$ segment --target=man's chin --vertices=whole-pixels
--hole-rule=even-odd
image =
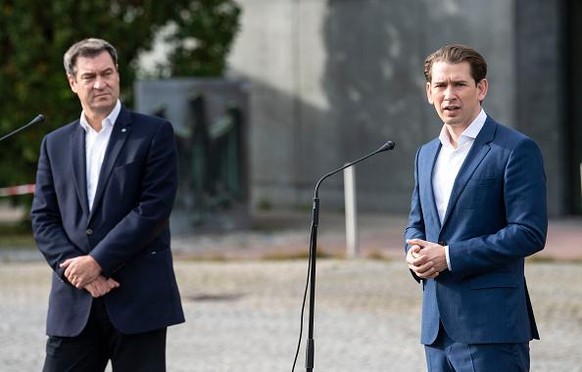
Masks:
[[[107,101],[107,102],[103,101],[99,102],[94,102],[92,106],[91,107],[94,112],[105,113],[107,113],[111,111],[115,106],[117,101],[110,102],[112,101],[108,100]]]
[[[454,126],[462,123],[462,121],[460,117],[456,115],[455,116],[447,115],[443,115],[441,118],[445,124]]]

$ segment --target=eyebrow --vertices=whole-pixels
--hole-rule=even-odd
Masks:
[[[116,70],[112,67],[108,67],[108,68],[98,71],[91,71],[83,72],[79,75],[82,77],[83,76],[89,76],[101,74],[107,73],[115,71]]]
[[[430,83],[433,84],[442,84],[449,83],[449,80],[450,79],[447,79],[443,80],[434,80]],[[464,79],[460,79],[458,80],[454,80],[450,81],[450,83],[454,83],[452,84],[459,83],[468,83],[469,81]]]

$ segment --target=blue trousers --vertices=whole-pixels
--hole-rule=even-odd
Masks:
[[[428,371],[433,372],[496,372],[500,371],[515,372],[527,372],[530,368],[529,343],[501,343],[479,344],[466,344],[453,341],[448,335],[441,325],[438,337],[434,343],[430,345],[425,345],[425,353]]]

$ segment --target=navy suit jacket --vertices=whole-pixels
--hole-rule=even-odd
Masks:
[[[132,113],[123,107],[113,128],[103,163],[92,210],[88,205],[86,179],[85,133],[77,120],[50,133],[43,139],[37,172],[36,191],[31,210],[33,228],[38,247],[53,270],[47,322],[47,335],[76,336],[83,330],[90,313],[92,298],[87,291],[76,288],[67,281],[58,265],[68,258],[89,254],[101,265],[103,276],[115,278],[121,285],[103,297],[113,325],[122,333],[140,333],[183,322],[184,318],[174,272],[170,247],[169,219],[177,188],[177,160],[174,134],[170,123],[155,117]]]
[[[542,155],[533,140],[514,130],[498,123],[488,117],[482,129],[476,138],[455,180],[447,210],[442,225],[439,218],[433,192],[432,180],[434,167],[441,145],[438,138],[422,146],[417,153],[415,163],[415,183],[408,226],[405,232],[405,239],[418,238],[449,246],[451,270],[443,272],[435,279],[423,280],[421,343],[430,344],[437,338],[440,321],[453,341],[467,343],[511,343],[526,342],[539,337],[524,277],[524,258],[544,248],[547,229],[546,192]]]

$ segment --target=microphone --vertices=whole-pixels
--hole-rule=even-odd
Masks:
[[[394,149],[395,143],[390,140],[376,150],[362,157],[328,173],[321,177],[314,188],[314,192],[312,210],[312,217],[310,233],[310,240],[308,264],[308,277],[303,298],[302,315],[303,322],[303,312],[309,290],[309,307],[308,330],[306,350],[305,368],[307,372],[312,372],[314,367],[315,355],[314,325],[315,309],[315,292],[316,270],[317,244],[317,240],[319,220],[319,202],[318,191],[322,182],[329,177],[345,169],[363,161],[370,157],[382,152]],[[302,335],[300,333],[300,340],[296,350],[295,361],[293,365],[293,371],[299,353]]]
[[[35,117],[35,118],[25,125],[15,130],[0,138],[0,142],[23,130],[31,126],[44,121],[45,117],[41,114],[40,114]]]
[[[388,141],[376,150],[371,153],[364,156],[356,160],[346,164],[345,165],[326,174],[318,181],[314,190],[314,198],[318,198],[318,190],[321,183],[327,178],[345,169],[363,161],[381,152],[384,152],[389,150],[393,150],[395,147],[395,143],[392,141]]]

